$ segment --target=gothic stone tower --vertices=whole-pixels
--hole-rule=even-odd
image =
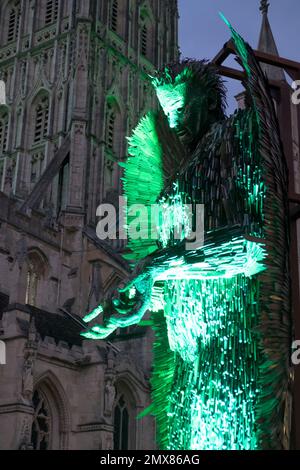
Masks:
[[[0,448],[73,449],[151,449],[154,445],[154,425],[150,417],[136,422],[135,417],[149,402],[148,378],[151,366],[151,332],[146,328],[135,328],[115,335],[110,342],[82,342],[79,336],[81,328],[79,318],[94,306],[115,287],[128,271],[128,266],[120,254],[122,246],[119,242],[107,243],[96,238],[97,206],[104,202],[116,202],[119,194],[121,171],[117,163],[126,157],[126,137],[143,112],[156,105],[147,74],[178,56],[177,31],[178,16],[176,0],[1,0],[0,7],[0,329],[0,338],[6,347],[6,365],[0,365],[0,428]]]

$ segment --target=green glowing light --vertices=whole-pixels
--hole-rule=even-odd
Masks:
[[[178,124],[180,110],[184,107],[187,85],[186,83],[178,84],[176,88],[174,86],[166,85],[157,89],[157,96],[162,107],[165,113],[168,118],[169,122],[171,128],[176,128]]]
[[[165,293],[165,315],[167,323],[169,345],[175,356],[176,380],[170,395],[168,412],[169,416],[168,433],[165,443],[166,449],[221,450],[244,450],[257,448],[254,411],[258,392],[257,384],[258,364],[258,348],[253,331],[257,321],[257,306],[253,281],[243,275],[229,279],[225,278],[204,281],[194,280],[168,281]],[[190,378],[186,387],[186,373]],[[185,364],[191,364],[188,369]]]
[[[124,190],[128,200],[128,208],[138,203],[148,209],[148,218],[143,225],[147,227],[151,227],[151,205],[156,204],[164,185],[163,181],[162,158],[162,149],[155,129],[156,121],[156,117],[154,113],[150,113],[143,118],[129,139],[129,157],[124,166]],[[129,239],[128,247],[132,252],[131,259],[139,260],[149,255],[157,249],[156,240],[151,240],[151,233],[147,239]],[[128,214],[128,226],[134,218]]]
[[[172,80],[171,76],[168,73],[168,69],[165,70],[165,78],[163,82],[157,78],[153,79],[153,85],[156,90],[156,93],[160,103],[167,117],[171,128],[176,128],[178,124],[179,118],[186,101],[186,97],[189,77],[191,79],[192,73],[190,69],[186,68]]]
[[[140,415],[151,413],[156,417],[158,448],[173,450],[252,450],[261,448],[259,423],[257,410],[263,401],[266,414],[279,408],[279,397],[264,397],[266,385],[261,379],[262,367],[273,368],[273,363],[262,358],[260,331],[261,311],[260,301],[261,273],[266,269],[267,249],[265,240],[264,207],[266,192],[263,176],[262,156],[257,143],[260,133],[259,122],[255,108],[236,113],[228,122],[226,130],[216,122],[216,134],[221,133],[222,147],[216,146],[219,136],[214,134],[212,148],[200,146],[199,161],[192,184],[188,181],[190,173],[181,174],[172,188],[167,174],[168,194],[164,194],[164,156],[156,125],[163,118],[178,133],[177,127],[186,103],[187,89],[192,72],[187,67],[176,77],[171,77],[167,68],[163,79],[152,79],[158,98],[167,118],[152,112],[142,119],[129,140],[129,157],[124,166],[124,189],[129,205],[140,204],[147,208],[144,214],[145,226],[149,226],[152,204],[158,204],[161,209],[156,229],[160,244],[150,237],[129,240],[130,260],[137,261],[150,258],[155,261],[147,267],[145,278],[140,276],[119,292],[124,293],[129,288],[128,304],[120,298],[112,301],[117,314],[105,315],[104,324],[92,327],[81,335],[89,339],[104,339],[117,329],[139,324],[147,310],[151,310],[151,323],[155,333],[154,352],[154,371],[151,379],[152,405]],[[193,250],[181,250],[175,239],[181,241],[188,237],[192,228],[185,208],[186,204],[197,204],[202,200],[210,212],[203,247]],[[252,70],[249,65],[249,48],[224,16],[220,15],[231,31],[236,50],[249,78]],[[103,312],[99,306],[83,320],[90,321]],[[226,182],[221,170],[228,165],[232,173],[224,171],[230,181]],[[221,204],[215,204],[216,194],[222,191]],[[146,277],[151,279],[148,291],[143,283]],[[227,226],[223,227],[222,210],[226,213]],[[201,171],[205,172],[205,163],[210,171],[201,179]],[[192,188],[188,195],[185,188]],[[128,226],[132,217],[128,214]]]
[[[137,288],[134,287],[130,288],[129,295],[129,299],[133,299],[136,295],[136,289]]]
[[[88,323],[99,316],[102,312],[103,314],[103,310],[102,306],[98,306],[91,312],[84,317],[83,320],[86,323]]]
[[[87,331],[85,332],[81,332],[81,336],[86,338],[89,339],[96,339],[94,340],[104,339],[116,330],[117,327],[113,326],[115,325],[109,325],[103,326],[99,325],[95,325]]]
[[[248,64],[248,52],[244,41],[241,36],[237,33],[225,16],[220,11],[220,16],[225,23],[229,28],[231,30],[232,36],[238,52],[242,59],[244,67],[249,77],[251,76],[251,72],[250,68]]]
[[[173,193],[167,197],[160,199],[159,204],[161,219],[158,224],[157,228],[158,238],[164,248],[172,241],[175,239],[180,241],[188,238],[191,233],[191,218],[188,209],[186,196],[178,191],[178,182],[173,184]]]

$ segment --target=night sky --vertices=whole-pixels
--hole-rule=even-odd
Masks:
[[[230,37],[226,26],[220,18],[218,12],[222,11],[235,28],[253,48],[257,47],[261,25],[261,14],[259,10],[260,0],[179,0],[180,25],[179,34],[179,44],[183,56],[201,59],[212,59]],[[270,0],[269,18],[275,39],[281,56],[300,61],[300,0]],[[229,111],[234,110],[235,102],[233,96],[243,89],[241,85],[226,78],[229,94]],[[226,65],[232,66],[235,62],[227,61]]]

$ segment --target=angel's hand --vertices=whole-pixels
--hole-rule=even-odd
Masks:
[[[133,278],[124,287],[120,287],[116,292],[116,295],[102,306],[99,306],[83,318],[84,322],[88,323],[103,314],[103,324],[96,324],[88,330],[81,333],[81,336],[90,339],[105,339],[118,328],[124,328],[139,323],[149,306],[151,295],[153,282],[152,277],[149,273],[143,273]]]

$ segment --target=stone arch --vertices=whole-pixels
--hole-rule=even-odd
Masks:
[[[122,371],[120,367],[118,369],[118,377],[117,382],[121,384],[121,386],[125,388],[132,397],[132,401],[131,403],[138,407],[142,406],[142,402],[140,393],[139,393],[137,385],[133,379],[132,381],[132,374],[131,374],[126,371]],[[131,372],[136,373],[136,369]]]
[[[122,130],[124,111],[124,105],[122,99],[119,95],[117,91],[113,88],[108,92],[106,100],[106,131],[108,130],[109,120],[112,114],[116,115],[115,116],[115,134],[119,134]],[[108,137],[106,132],[106,141]],[[115,149],[116,152],[120,149]]]
[[[3,18],[4,23],[0,25],[1,26],[0,31],[1,31],[0,38],[2,43],[4,44],[8,42],[10,43],[17,40],[20,25],[21,13],[21,4],[20,0],[7,0],[3,2],[0,11],[0,18]],[[11,16],[14,11],[15,17],[13,22],[13,17]],[[5,13],[7,9],[9,12]]]
[[[43,141],[47,134],[48,134],[49,126],[50,99],[50,94],[45,88],[41,88],[35,96],[31,104],[32,114],[34,126],[33,133],[33,143],[37,143]]]
[[[29,152],[28,159],[24,167],[24,176],[23,178],[30,192],[45,170],[47,157],[46,155],[47,149],[46,145],[48,138],[50,126],[51,110],[51,96],[48,90],[44,87],[42,87],[29,99],[27,108],[26,131],[26,146]]]
[[[34,144],[34,140],[36,117],[36,109],[39,103],[39,101],[46,97],[48,98],[48,108],[49,112],[48,119],[48,127],[47,131],[49,130],[51,102],[51,96],[50,89],[42,83],[42,80],[39,80],[33,87],[28,97],[26,104],[26,139],[26,148],[31,149]]]
[[[35,306],[39,306],[43,297],[44,289],[44,284],[49,276],[48,277],[50,266],[47,258],[44,254],[39,248],[35,247],[31,247],[27,252],[26,261],[26,286],[25,303],[31,305]]]
[[[127,0],[111,0],[110,4],[109,13],[109,25],[111,30],[115,33],[119,35],[120,37],[125,38],[126,32],[126,23],[125,19],[127,14]]]
[[[37,5],[35,19],[35,29],[36,31],[42,28],[50,26],[54,24],[58,17],[59,9],[59,0],[41,0],[37,2]]]
[[[140,11],[141,17],[147,17],[149,21],[150,21],[153,23],[155,22],[155,18],[151,7],[149,2],[146,0],[141,4]]]
[[[116,190],[118,188],[119,168],[117,161],[121,158],[123,145],[121,137],[124,132],[124,109],[122,101],[115,90],[111,89],[106,98],[105,135],[105,140],[106,144],[105,151],[106,155],[105,164],[105,176],[104,180],[105,184],[104,193],[106,201],[112,190]]]
[[[52,371],[48,370],[37,378],[37,379],[34,383],[34,390],[40,390],[47,399],[51,413],[51,419],[56,421],[52,427],[52,432],[58,431],[58,436],[51,436],[50,446],[51,450],[65,450],[68,448],[69,434],[71,427],[71,421],[70,408],[66,393],[61,383],[57,377]]]
[[[141,56],[142,56],[151,61],[153,60],[153,46],[155,27],[155,20],[152,9],[147,1],[142,4],[140,8],[139,29],[139,48]]]
[[[121,114],[124,112],[124,104],[122,98],[118,92],[119,91],[114,88],[116,87],[112,87],[108,92],[107,97],[107,106],[113,108]]]
[[[30,257],[35,258],[36,261],[41,265],[41,269],[44,275],[46,275],[46,274],[50,268],[50,265],[47,257],[41,249],[35,246],[31,246],[30,248],[29,246],[27,253],[27,257]]]
[[[114,407],[113,419],[114,433],[114,446],[115,450],[118,439],[116,439],[116,435],[119,429],[118,427],[118,423],[116,423],[116,412],[118,407],[122,406],[126,408],[128,415],[128,423],[127,428],[128,438],[127,442],[128,444],[128,448],[122,450],[132,450],[136,449],[137,441],[137,428],[136,417],[138,413],[138,406],[140,402],[140,398],[138,393],[135,387],[127,374],[123,374],[120,376],[119,374],[115,383],[116,393]],[[124,400],[125,405],[122,404]]]

